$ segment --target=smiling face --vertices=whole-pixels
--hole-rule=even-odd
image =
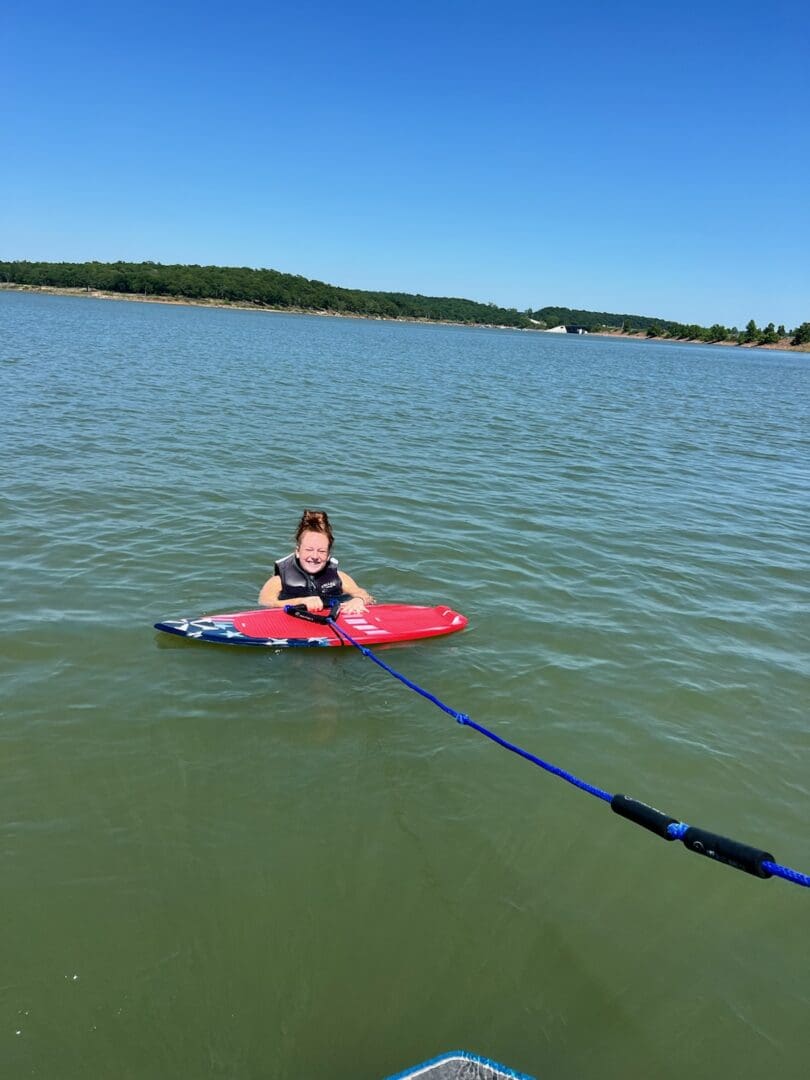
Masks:
[[[313,575],[320,572],[326,565],[329,559],[330,549],[328,537],[322,533],[306,529],[301,535],[296,551],[296,556],[299,563],[307,573]]]

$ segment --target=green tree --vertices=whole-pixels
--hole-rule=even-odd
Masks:
[[[777,344],[779,337],[772,322],[760,332],[759,339],[759,344]]]
[[[810,344],[810,322],[804,322],[794,330],[792,339],[791,340],[791,345],[796,346],[806,344]]]
[[[743,340],[748,343],[755,342],[759,342],[760,334],[755,322],[752,318],[746,326]]]
[[[729,336],[729,332],[725,327],[720,324],[715,324],[706,331],[706,339],[710,342],[717,342],[725,340]]]

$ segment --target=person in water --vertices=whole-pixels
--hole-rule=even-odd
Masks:
[[[274,574],[263,586],[259,595],[259,604],[272,608],[284,607],[288,603],[303,604],[311,611],[318,612],[335,600],[341,600],[341,612],[356,613],[365,610],[366,606],[374,603],[374,598],[347,574],[337,569],[338,563],[331,555],[334,538],[327,514],[323,511],[304,510],[296,534],[296,550],[274,564]]]

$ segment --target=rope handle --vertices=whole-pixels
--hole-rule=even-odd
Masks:
[[[334,600],[330,603],[328,615],[319,615],[310,611],[305,604],[285,605],[283,609],[285,613],[297,618],[307,621],[323,625],[330,625],[337,620],[339,612],[340,604],[340,600]]]

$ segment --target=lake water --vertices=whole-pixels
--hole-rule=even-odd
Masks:
[[[374,1080],[458,1046],[544,1079],[805,1076],[807,1055],[809,891],[776,878],[764,881],[698,857],[615,816],[607,805],[464,728],[351,649],[271,651],[204,646],[157,634],[154,620],[252,606],[305,505],[329,509],[341,566],[381,600],[451,604],[470,618],[464,634],[385,650],[387,663],[502,737],[610,792],[624,791],[680,819],[771,851],[779,862],[810,873],[810,604],[810,356],[0,292],[0,398],[3,417],[0,836],[3,858],[0,988],[2,1075],[62,1080],[188,1078]]]

